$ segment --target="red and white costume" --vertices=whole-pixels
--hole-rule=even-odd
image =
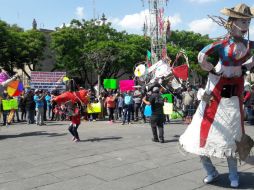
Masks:
[[[208,103],[202,100],[199,105],[191,123],[186,130],[181,136],[179,140],[182,147],[188,152],[211,157],[212,156],[220,158],[224,158],[232,156],[235,157],[236,147],[235,141],[240,141],[244,129],[243,122],[243,101],[244,79],[242,75],[242,67],[243,65],[248,69],[252,68],[254,64],[253,57],[250,58],[250,49],[254,48],[254,43],[246,40],[240,41],[235,41],[234,38],[228,37],[227,38],[209,45],[200,52],[198,58],[202,68],[206,70],[211,70],[212,66],[211,63],[207,62],[207,57],[212,54],[215,54],[219,56],[219,61],[215,68],[217,75],[215,74],[209,73],[208,80],[205,90],[206,94],[212,95],[212,100]],[[226,98],[221,96],[221,93],[224,87],[229,85],[233,86],[234,91],[231,96]]]

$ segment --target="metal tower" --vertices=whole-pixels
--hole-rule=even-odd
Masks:
[[[166,21],[164,21],[164,7],[167,6],[168,0],[141,0],[143,3],[143,7],[145,4],[145,2],[148,2],[149,10],[149,22],[148,20],[149,25],[147,26],[146,22],[144,25],[144,29],[142,30],[146,31],[149,30],[149,34],[151,39],[151,58],[152,64],[165,57],[166,55],[166,34],[167,30]]]

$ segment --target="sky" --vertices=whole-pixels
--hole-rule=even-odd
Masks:
[[[106,17],[118,31],[127,31],[128,33],[143,34],[142,28],[149,11],[148,4],[149,0],[69,0],[0,0],[0,19],[5,21],[10,24],[16,24],[25,29],[31,29],[33,19],[35,18],[38,24],[38,28],[54,29],[63,25],[64,22],[67,26],[72,19],[82,19],[89,20],[94,18],[97,19],[101,18],[103,12],[106,16]],[[172,30],[181,30],[192,31],[203,34],[207,34],[213,38],[219,37],[226,34],[226,30],[212,21],[207,15],[221,16],[224,18],[228,18],[220,13],[221,8],[231,8],[240,3],[244,3],[254,8],[254,0],[188,0],[168,0],[168,4],[163,7],[165,11],[164,16],[170,19]],[[250,27],[250,39],[254,41],[254,18]]]

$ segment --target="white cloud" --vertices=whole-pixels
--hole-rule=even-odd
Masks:
[[[189,30],[194,32],[199,33],[203,35],[207,34],[211,34],[212,33],[218,29],[218,25],[210,19],[208,18],[202,18],[204,19],[196,20],[195,20],[191,22],[188,24],[189,28]]]
[[[180,14],[176,14],[172,16],[170,16],[168,17],[172,26],[176,26],[178,24],[182,22],[182,20],[180,16]]]
[[[77,7],[75,13],[78,18],[80,18],[80,19],[84,17],[84,7]]]
[[[197,3],[208,3],[218,1],[216,0],[189,0],[190,2]]]
[[[126,15],[122,18],[124,19],[114,18],[110,18],[109,20],[112,24],[117,26],[127,31],[137,31],[141,32],[143,27],[144,23],[147,23],[149,26],[149,10],[147,9],[142,11],[141,12],[129,15]],[[182,20],[180,16],[180,14],[176,14],[172,16],[170,16],[168,17],[172,25],[174,26],[182,22]]]
[[[130,15],[125,15],[123,19],[121,20],[119,19],[118,25],[122,27],[123,28],[129,29],[133,29],[142,28],[144,23],[147,18],[148,20],[149,10],[145,10],[143,11],[139,12],[141,13],[137,13]]]

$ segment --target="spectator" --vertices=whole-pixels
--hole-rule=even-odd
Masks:
[[[28,90],[24,97],[24,101],[26,112],[27,120],[27,124],[34,124],[35,120],[34,118],[35,114],[35,109],[34,94],[33,90]]]
[[[118,115],[119,119],[122,119],[122,115],[124,103],[123,95],[120,93],[117,99],[117,103]]]
[[[169,114],[164,114],[165,116],[165,123],[170,123]],[[168,99],[166,98],[164,98],[164,107],[166,104],[170,104],[168,102]]]
[[[40,90],[36,89],[35,92],[34,101],[36,105],[36,124],[42,126],[40,125],[44,125],[44,119],[43,121],[44,117],[43,118],[44,114],[44,101],[45,97]]]
[[[22,93],[21,97],[20,95],[19,104],[19,108],[21,112],[21,121],[26,121],[26,106],[24,100],[24,94]]]
[[[107,109],[107,110],[109,117],[109,123],[113,123],[114,121],[114,112],[116,105],[116,101],[115,103],[116,98],[116,94],[114,97],[112,93],[110,93],[108,97],[106,99],[104,103],[104,105]]]
[[[131,94],[131,91],[127,91],[126,95],[125,93],[124,96],[124,101],[123,114],[123,118],[122,125],[124,125],[127,119],[128,124],[130,124],[130,120],[132,109],[133,102],[133,98]]]
[[[51,112],[52,110],[51,99],[52,101],[51,96],[49,91],[48,91],[46,96],[45,97],[47,107],[48,119],[52,118],[51,117]]]
[[[134,107],[135,117],[135,121],[138,121],[139,119],[139,114],[141,106],[142,99],[141,98],[141,93],[139,89],[135,90],[134,93],[133,97],[134,103]]]
[[[182,101],[183,105],[183,111],[184,115],[185,123],[190,123],[195,112],[196,106],[196,100],[197,102],[196,94],[192,89],[190,85],[188,88],[187,86],[187,91],[183,92],[183,103]]]

